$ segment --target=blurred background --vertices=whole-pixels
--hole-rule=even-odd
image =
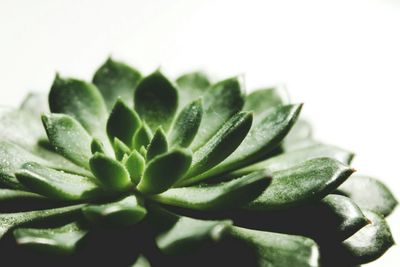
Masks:
[[[202,69],[208,71],[217,79],[244,73],[249,91],[260,86],[279,84],[283,83],[287,86],[294,102],[304,102],[303,115],[314,124],[316,138],[357,152],[353,166],[361,173],[366,173],[380,178],[391,187],[396,196],[400,198],[399,156],[400,144],[400,104],[400,0],[337,0],[333,1],[315,0],[244,1],[222,0],[160,1],[40,0],[0,0],[0,106],[17,106],[28,91],[48,91],[57,70],[63,75],[90,79],[95,69],[111,55],[138,68],[144,73],[148,73],[161,66],[165,73],[175,76],[184,71]],[[398,246],[393,248],[380,260],[367,266],[398,266],[400,250]],[[398,208],[389,219],[395,238],[400,243],[400,213]]]

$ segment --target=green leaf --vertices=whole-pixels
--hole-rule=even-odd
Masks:
[[[300,149],[308,146],[308,144],[313,144],[317,142],[313,140],[312,139],[312,127],[309,122],[306,121],[302,119],[298,119],[288,134],[285,138],[283,144],[285,151],[292,151],[300,148]]]
[[[169,188],[179,179],[186,173],[190,166],[192,157],[190,151],[181,149],[174,149],[164,154],[157,156],[148,163],[145,170],[142,178],[139,183],[137,187],[140,191],[146,194],[157,194],[167,190]]]
[[[191,143],[192,150],[196,150],[208,141],[221,127],[228,120],[242,109],[244,102],[244,95],[242,81],[240,77],[234,77],[217,83],[206,90],[203,96],[203,110],[204,110],[199,130],[192,144]]]
[[[136,70],[126,64],[114,60],[109,57],[106,62],[97,70],[93,78],[93,83],[97,86],[103,97],[107,106],[108,110],[111,110],[118,98],[123,99],[126,104],[130,107],[134,106],[133,105],[132,97],[135,89],[141,78],[141,74]]]
[[[71,254],[75,252],[79,242],[84,238],[87,233],[87,230],[84,230],[81,226],[76,223],[72,223],[56,228],[41,229],[31,228],[20,228],[13,231],[14,237],[18,246],[22,246],[27,247],[40,251],[49,251],[53,253],[62,254]]]
[[[315,267],[319,266],[319,253],[317,244],[309,238],[298,236],[253,230],[237,227],[232,227],[229,232],[234,237],[246,243],[253,248],[257,256],[257,266],[262,267],[286,267],[290,266],[303,267]]]
[[[195,137],[197,133],[202,119],[203,111],[202,105],[202,101],[203,100],[199,99],[193,102],[192,102],[183,108],[176,119],[170,132],[169,136],[169,140],[172,146],[188,147],[191,143]]]
[[[234,116],[222,126],[222,127],[207,143],[194,153],[193,158],[193,162],[189,172],[187,175],[188,178],[181,183],[186,185],[195,182],[200,181],[202,177],[193,177],[208,170],[218,164],[231,154],[243,141],[251,127],[252,121],[252,113],[242,112]]]
[[[288,105],[286,106],[280,106],[272,108],[268,111],[258,116],[254,122],[252,127],[246,137],[237,149],[227,158],[220,164],[211,170],[201,175],[198,179],[201,179],[227,172],[249,165],[266,157],[279,144],[289,131],[296,120],[301,109],[301,105]]]
[[[259,170],[231,181],[214,184],[209,184],[178,188],[173,188],[161,194],[154,197],[157,201],[166,204],[186,208],[197,210],[217,210],[235,207],[239,207],[253,200],[262,193],[271,181],[271,178],[265,170]]]
[[[51,112],[56,113],[63,113],[73,117],[91,134],[102,139],[103,140],[105,125],[108,113],[103,99],[99,91],[95,85],[82,81],[74,79],[62,79],[57,74],[49,94],[49,104]]]
[[[85,206],[82,210],[85,217],[89,222],[103,226],[114,226],[125,227],[133,225],[139,222],[146,216],[147,212],[139,199],[136,196],[132,195],[115,202],[104,204],[94,205],[96,204]]]
[[[151,267],[151,266],[148,260],[142,255],[140,255],[137,259],[134,264],[129,267]]]
[[[0,212],[8,212],[23,211],[37,209],[41,209],[54,206],[54,202],[51,201],[47,198],[41,195],[25,191],[12,189],[6,189],[0,188]]]
[[[149,161],[155,157],[168,151],[168,142],[165,134],[162,128],[158,128],[148,146],[146,156],[146,160]]]
[[[12,213],[6,213],[0,214],[0,240],[9,230],[24,224],[28,224],[41,221],[48,219],[59,217],[65,217],[69,215],[74,214],[81,209],[84,205],[73,205],[75,206],[70,206],[59,208],[33,211]]]
[[[143,156],[138,152],[135,150],[125,159],[124,164],[130,175],[131,181],[136,185],[139,183],[143,174],[145,166],[145,160]]]
[[[359,206],[363,209],[369,210],[383,215],[388,216],[394,209],[398,203],[394,196],[389,189],[380,181],[376,179],[370,177],[354,175],[354,176],[349,177],[349,179],[338,188],[338,192],[345,195],[349,197]]]
[[[252,111],[256,116],[262,113],[272,107],[275,107],[280,105],[289,104],[289,98],[288,94],[286,90],[283,86],[277,86],[277,87],[261,89],[254,91],[248,95],[247,95],[243,109],[243,110],[248,111]]]
[[[145,147],[146,148],[150,142],[150,141],[152,138],[152,132],[151,130],[145,122],[142,125],[135,134],[133,138],[132,145],[133,143],[132,148],[138,150],[139,150],[143,147]]]
[[[153,131],[160,126],[167,130],[174,117],[178,102],[178,97],[176,89],[166,77],[158,71],[157,71],[152,74],[142,79],[135,91],[134,104],[135,109],[143,120],[147,122],[149,126]]]
[[[94,138],[91,143],[91,150],[92,154],[99,153],[105,154],[105,149],[103,145],[103,144],[100,139],[96,138]]]
[[[139,116],[132,110],[120,99],[118,99],[113,108],[107,122],[107,133],[111,142],[116,137],[126,144],[127,146],[131,147],[132,141],[133,136],[140,127],[141,123]]]
[[[316,158],[304,162],[288,169],[275,172],[272,173],[273,180],[270,186],[259,197],[249,204],[246,208],[256,210],[269,210],[286,208],[299,205],[303,203],[322,198],[334,190],[352,174],[354,170],[333,159],[327,158]]]
[[[90,160],[90,167],[93,173],[100,182],[103,188],[107,190],[117,190],[117,191],[125,189],[131,185],[129,174],[125,167],[119,162],[100,153],[96,153]]]
[[[39,117],[43,113],[47,113],[49,112],[47,95],[42,93],[30,92],[25,98],[21,104],[19,109],[27,112],[33,115],[34,116]]]
[[[92,178],[66,173],[42,166],[36,163],[30,162],[23,165],[21,170],[17,171],[16,174],[17,179],[25,186],[32,191],[50,198],[62,200],[82,200],[94,198],[98,193],[98,186]]]
[[[80,123],[70,116],[62,114],[50,114],[41,116],[50,143],[56,151],[78,165],[83,167],[88,168],[88,162],[92,154],[91,151],[91,144],[92,138],[81,125]]]
[[[178,216],[160,208],[153,207],[149,215],[149,221],[153,228],[156,234],[156,243],[159,249],[164,253],[169,255],[180,254],[185,254],[185,252],[192,251],[207,243],[219,241],[227,230],[232,224],[232,222],[227,220],[221,221],[212,221],[200,220],[182,216]]]
[[[116,137],[115,136],[113,144],[115,155],[117,160],[121,161],[123,159],[124,155],[129,155],[131,152],[130,148],[126,145],[119,139]]]
[[[204,73],[200,72],[194,72],[185,74],[177,78],[176,82],[178,86],[179,90],[178,89],[179,97],[179,107],[183,107],[194,100],[202,96],[206,90],[210,86],[210,82],[208,78]]]
[[[46,198],[40,195],[33,193],[25,191],[20,190],[6,189],[1,188],[0,191],[0,203],[7,202],[5,201],[20,200],[27,200],[46,199]]]

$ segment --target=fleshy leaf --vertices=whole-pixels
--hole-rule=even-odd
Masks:
[[[138,151],[143,147],[145,147],[146,148],[150,142],[150,141],[152,138],[152,132],[145,122],[142,125],[135,134],[133,138],[132,145],[133,143],[132,148],[138,150]]]
[[[141,122],[139,116],[125,104],[122,100],[118,99],[113,108],[107,122],[107,133],[111,141],[113,141],[115,137],[119,139],[123,142],[128,146],[131,147],[132,143],[132,139],[134,135],[141,125]]]
[[[0,240],[9,230],[18,226],[45,220],[48,219],[58,217],[64,217],[75,213],[81,209],[84,205],[73,205],[75,206],[70,206],[59,208],[33,211],[13,213],[6,213],[0,214]]]
[[[116,136],[114,139],[113,145],[116,159],[120,161],[123,159],[124,155],[129,155],[131,152],[130,148],[126,145],[119,139]]]
[[[262,113],[272,107],[278,106],[280,105],[289,104],[289,98],[288,94],[286,90],[283,86],[275,86],[277,87],[256,90],[246,96],[245,104],[244,105],[243,110],[248,111],[252,111],[256,116]]]
[[[21,228],[14,230],[13,234],[16,241],[19,246],[29,247],[31,249],[35,249],[40,251],[44,250],[59,254],[71,254],[75,252],[79,242],[82,240],[87,233],[87,230],[83,229],[81,226],[76,223],[72,223],[56,228],[41,229],[31,228]]]
[[[88,168],[88,162],[92,154],[91,151],[91,144],[92,138],[81,125],[80,123],[70,116],[62,114],[50,114],[41,116],[50,143],[56,151],[78,165],[83,167]]]
[[[183,181],[183,184],[188,184],[202,180],[192,176],[199,175],[218,164],[231,154],[243,141],[251,127],[252,121],[252,113],[242,112],[234,116],[222,126],[222,127],[207,143],[194,153],[193,158],[193,163],[187,176],[192,178]]]
[[[129,267],[151,267],[151,266],[148,260],[142,255],[140,255],[137,259],[134,264]]]
[[[30,162],[32,163],[25,163],[22,167],[16,174],[17,179],[25,186],[32,191],[48,197],[50,198],[62,200],[83,200],[95,197],[98,190],[98,187],[92,178],[66,173],[42,166],[36,163]]]
[[[118,98],[120,98],[130,107],[134,106],[133,105],[132,97],[135,89],[141,78],[141,74],[136,70],[126,64],[114,60],[109,57],[106,62],[97,70],[93,78],[93,83],[97,86],[103,97],[107,106],[108,110],[111,110]]]
[[[262,267],[268,267],[272,266],[277,267],[286,267],[290,266],[303,267],[315,267],[319,266],[319,253],[317,244],[312,240],[305,237],[268,232],[253,230],[237,227],[232,227],[229,232],[234,237],[246,243],[255,250],[257,257],[257,266]]]
[[[363,176],[353,175],[344,183],[338,188],[338,192],[347,196],[357,203],[362,209],[366,209],[386,216],[390,214],[397,205],[398,203],[394,196],[388,188],[380,181],[376,179],[369,177]]]
[[[207,243],[219,241],[230,226],[231,226],[232,222],[227,220],[221,221],[200,220],[182,216],[178,216],[160,208],[153,207],[149,214],[149,221],[156,233],[156,243],[158,247],[163,253],[171,255],[178,254],[183,254],[186,252],[191,251]]]
[[[177,117],[170,132],[169,136],[169,140],[172,146],[188,147],[192,142],[195,137],[198,131],[202,118],[203,111],[201,98],[191,103],[184,107]]]
[[[221,127],[228,120],[242,109],[244,102],[244,90],[241,78],[239,77],[236,77],[221,81],[213,85],[206,90],[203,96],[203,114],[198,133],[197,134],[191,145],[192,149],[196,150],[208,141]]]
[[[301,105],[288,105],[286,106],[280,106],[272,108],[268,111],[258,116],[248,134],[238,148],[227,158],[220,164],[214,168],[200,176],[199,179],[223,173],[226,173],[232,170],[238,169],[262,159],[266,156],[279,144],[289,131],[296,120],[301,109]]]
[[[104,136],[105,123],[107,118],[107,110],[102,96],[96,86],[90,83],[74,79],[62,79],[57,74],[49,94],[49,104],[51,112],[56,113],[63,113],[73,117],[91,134],[104,140],[103,136]]]
[[[197,210],[217,210],[235,207],[239,207],[253,200],[262,193],[271,181],[270,175],[265,170],[259,170],[231,181],[214,184],[208,184],[170,189],[163,193],[155,196],[155,199],[162,203],[175,206]]]
[[[47,113],[49,112],[47,95],[42,93],[30,92],[25,98],[23,101],[20,106],[20,110],[24,110],[24,111],[28,112],[34,116],[41,117],[39,116],[43,113]]]
[[[320,199],[330,193],[348,178],[354,171],[354,170],[333,159],[327,158],[316,158],[304,162],[289,169],[273,172],[272,175],[273,179],[271,185],[256,199],[252,202],[248,204],[246,208],[257,210],[269,210],[286,208],[299,205],[306,202],[310,202],[311,200]]]
[[[92,154],[95,154],[96,152],[105,154],[105,150],[103,145],[100,139],[96,138],[94,138],[91,143],[91,150]]]
[[[135,109],[143,120],[147,123],[152,130],[154,130],[160,126],[167,130],[174,117],[178,102],[178,97],[176,89],[166,77],[161,72],[157,71],[152,74],[142,79],[138,85],[135,92],[134,103]]]
[[[124,164],[130,175],[131,181],[136,185],[139,183],[143,174],[145,166],[145,160],[143,156],[138,152],[135,150],[125,159]]]
[[[146,216],[147,212],[139,199],[136,196],[132,195],[122,199],[118,201],[104,204],[96,204],[85,206],[82,211],[86,219],[91,223],[100,225],[105,226],[120,226],[124,227],[133,225],[142,220]]]
[[[162,128],[158,128],[152,138],[148,146],[146,156],[146,160],[149,161],[155,157],[168,151],[168,142],[165,134]]]
[[[182,149],[175,149],[163,154],[156,157],[148,163],[145,170],[142,178],[140,182],[137,187],[140,191],[146,194],[157,194],[167,190],[169,188],[179,179],[186,173],[190,166],[192,158],[190,151]]]
[[[125,189],[130,186],[131,182],[130,181],[129,173],[121,163],[100,153],[96,153],[90,160],[90,167],[93,173],[100,182],[102,186],[105,190],[121,190]]]
[[[194,100],[202,96],[206,90],[210,86],[210,82],[208,78],[204,73],[200,72],[194,72],[185,74],[177,78],[176,82],[178,86],[179,90],[178,89],[179,97],[179,107],[183,107]]]
[[[41,195],[21,190],[10,189],[6,189],[0,188],[0,212],[11,212],[41,209],[55,206],[54,203],[47,198]]]
[[[317,142],[313,140],[312,139],[312,128],[309,122],[306,121],[302,119],[298,119],[284,140],[283,145],[285,151],[291,151],[307,147],[311,144],[315,144]]]

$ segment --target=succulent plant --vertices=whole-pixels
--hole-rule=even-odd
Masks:
[[[213,83],[201,72],[184,74],[173,82],[157,71],[145,77],[126,64],[109,59],[96,71],[92,83],[56,75],[48,97],[31,93],[18,109],[2,109],[0,119],[0,229],[2,261],[14,266],[26,264],[43,266],[237,266],[301,267],[306,266],[354,266],[378,259],[394,242],[384,217],[392,212],[397,202],[387,187],[374,178],[352,175],[354,171],[349,165],[353,157],[351,152],[316,141],[307,122],[298,118],[302,105],[290,103],[285,91],[279,87],[260,89],[246,95],[240,76]]]

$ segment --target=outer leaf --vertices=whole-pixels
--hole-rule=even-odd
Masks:
[[[208,78],[204,73],[200,72],[193,72],[191,73],[185,74],[181,76],[176,80],[179,90],[179,107],[183,107],[194,100],[202,96],[206,90],[210,86],[210,82]]]
[[[22,211],[47,208],[54,206],[54,203],[47,198],[43,196],[33,193],[25,191],[20,190],[8,189],[0,189],[0,212],[9,212]]]
[[[221,127],[226,121],[242,109],[244,102],[244,95],[242,82],[239,77],[235,77],[217,83],[207,89],[203,97],[203,108],[204,110],[202,120],[196,137],[191,145],[192,149],[196,150],[208,141]]]
[[[107,116],[107,110],[103,98],[95,85],[83,81],[72,79],[62,79],[57,75],[50,91],[49,96],[49,104],[51,112],[56,113],[63,113],[71,116],[81,123],[84,128],[90,133],[103,140],[104,128]]]
[[[191,158],[191,153],[187,150],[179,149],[175,149],[156,157],[148,163],[141,180],[137,187],[140,191],[146,194],[157,194],[163,192],[169,188],[179,179],[186,173],[190,166],[192,157]]]
[[[129,267],[151,267],[151,266],[149,262],[144,256],[140,255],[134,264]]]
[[[148,146],[146,156],[146,160],[149,161],[158,155],[165,153],[168,149],[168,142],[165,134],[162,128],[158,128]]]
[[[186,177],[190,177],[182,183],[184,184],[189,184],[201,180],[201,177],[192,177],[202,173],[213,167],[222,161],[227,157],[240,145],[250,129],[252,122],[252,115],[246,112],[242,112],[234,116],[228,121],[223,126],[207,143],[194,153],[192,166]]]
[[[178,216],[168,212],[160,208],[153,207],[149,215],[149,221],[156,232],[156,244],[161,251],[166,254],[183,254],[188,251],[192,251],[197,248],[206,243],[219,241],[232,223],[229,221],[208,221],[193,219],[188,217]]]
[[[319,266],[318,260],[319,256],[318,247],[316,243],[310,239],[304,237],[252,230],[238,227],[232,227],[230,231],[229,231],[231,235],[246,243],[255,250],[255,252],[258,258],[257,262],[257,266],[262,267],[285,267],[289,266],[304,267],[315,267]]]
[[[169,135],[169,140],[172,146],[188,147],[191,143],[195,137],[200,125],[202,118],[203,111],[202,107],[202,103],[201,98],[185,106],[176,119]]]
[[[62,114],[48,114],[41,117],[48,137],[51,144],[56,151],[73,162],[83,167],[88,168],[88,162],[92,154],[91,151],[91,144],[92,138],[79,123],[73,117]]]
[[[269,88],[261,89],[254,91],[247,96],[245,102],[243,109],[247,111],[252,111],[256,115],[260,114],[272,107],[275,107],[280,105],[289,104],[289,97],[285,87],[281,85],[280,86]]]
[[[31,249],[35,249],[40,251],[44,250],[59,254],[70,254],[74,253],[78,244],[83,238],[87,234],[87,230],[85,230],[80,226],[76,223],[71,223],[58,228],[41,229],[31,228],[21,228],[14,230],[13,234],[18,246],[23,246],[28,247]]]
[[[335,160],[328,158],[318,158],[303,162],[303,163],[288,169],[272,173],[273,180],[270,186],[255,200],[247,205],[248,209],[263,210],[280,209],[300,205],[301,203],[310,202],[311,200],[320,199],[331,192],[348,178],[354,171],[354,170],[346,166]]]
[[[121,190],[125,189],[131,185],[129,174],[123,165],[119,162],[97,152],[90,160],[90,167],[93,173],[96,177],[101,183],[104,189],[109,190]]]
[[[273,108],[262,114],[254,121],[253,126],[246,137],[237,149],[226,159],[220,164],[211,170],[201,175],[201,179],[223,173],[243,167],[266,157],[282,140],[286,135],[296,120],[301,109],[301,105],[288,105]]]
[[[125,159],[124,164],[130,175],[131,180],[133,184],[137,185],[140,181],[144,171],[145,165],[145,160],[143,156],[138,152],[135,150]]]
[[[31,92],[25,97],[25,98],[21,104],[20,109],[30,113],[31,114],[39,118],[42,113],[47,113],[49,112],[47,96],[46,94]]]
[[[34,200],[39,199],[41,200],[46,199],[46,198],[40,195],[33,193],[25,191],[20,190],[6,189],[0,189],[0,203],[1,203],[12,200]]]
[[[139,116],[124,103],[121,99],[118,99],[113,108],[107,122],[107,133],[111,141],[116,137],[126,144],[129,148],[132,144],[132,140],[133,136],[140,127],[141,123]]]
[[[394,196],[386,186],[381,182],[373,178],[364,176],[359,176],[355,175],[357,176],[352,176],[344,183],[338,188],[338,192],[343,194],[349,197],[354,201],[363,209],[365,209],[381,214],[385,216],[389,215],[397,205],[398,203]]]
[[[36,163],[25,163],[22,167],[16,174],[18,180],[29,189],[35,192],[48,197],[51,198],[63,200],[82,200],[96,197],[96,193],[99,189],[97,184],[90,178],[67,173],[44,167]]]
[[[173,188],[159,195],[155,196],[155,199],[165,204],[186,208],[198,210],[214,210],[225,209],[235,207],[239,207],[253,200],[262,193],[270,182],[271,178],[267,172],[263,170],[260,170],[228,182],[224,182],[217,184],[200,185],[191,187]]]
[[[145,216],[147,212],[146,210],[136,196],[132,195],[115,202],[98,205],[91,205],[87,206],[82,209],[84,215],[86,219],[92,223],[97,224],[108,226],[120,226],[124,227],[133,225],[142,220]]]
[[[307,147],[309,143],[310,144],[316,143],[316,141],[312,140],[312,127],[309,122],[306,121],[302,119],[298,119],[284,140],[283,146],[286,152],[287,151],[291,151]]]
[[[161,126],[165,129],[169,129],[169,126],[173,119],[178,105],[178,97],[177,92],[173,85],[168,81],[166,77],[158,71],[157,71],[152,74],[142,79],[142,80],[137,87],[134,100],[136,110],[142,119],[144,119],[151,129],[155,130],[157,127]]]
[[[135,89],[138,83],[141,78],[141,74],[136,70],[125,64],[121,62],[117,62],[110,58],[108,58],[106,62],[97,70],[93,78],[93,83],[96,85],[103,96],[108,109],[111,110],[118,98],[122,98],[129,107],[133,107],[132,97]]]
[[[25,212],[11,213],[6,213],[0,214],[0,239],[11,229],[23,224],[27,224],[45,220],[48,219],[58,217],[64,217],[75,213],[82,208],[83,205],[75,205],[73,206],[69,206],[60,208],[43,210]]]

